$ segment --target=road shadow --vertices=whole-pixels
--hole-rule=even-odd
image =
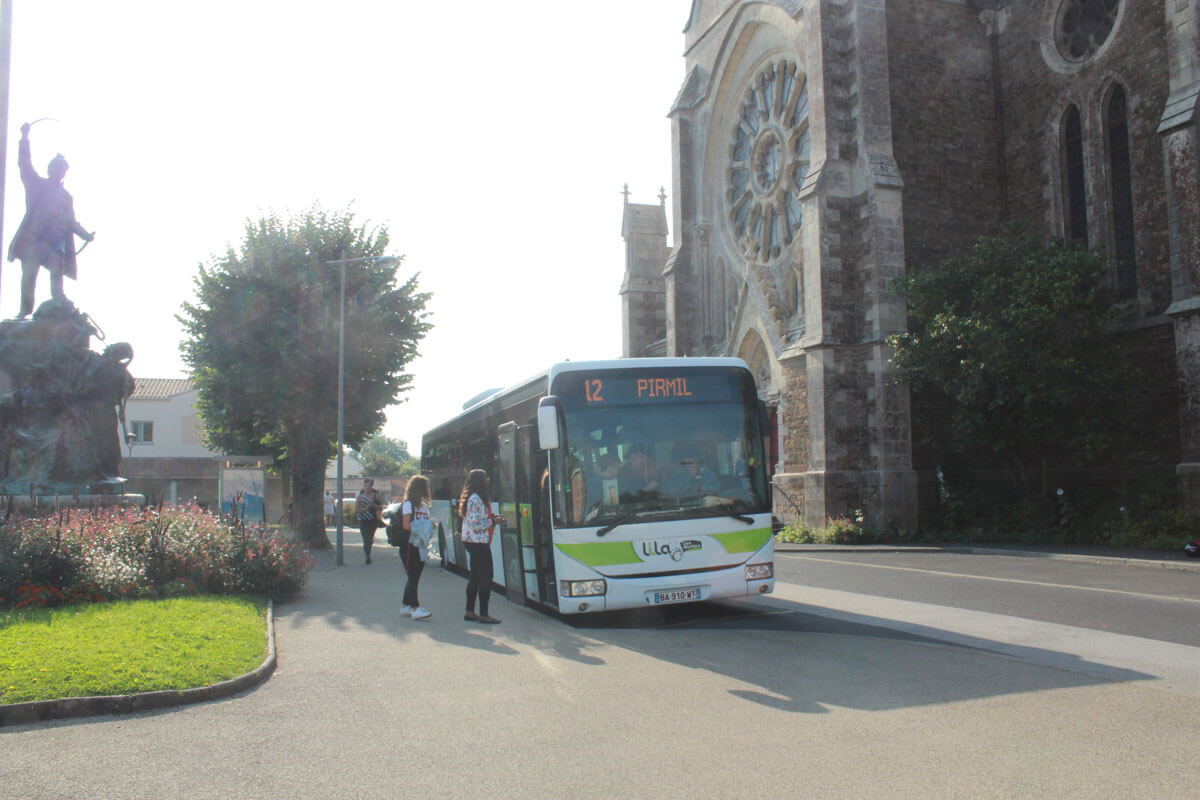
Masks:
[[[516,655],[520,652],[505,642],[513,637],[513,626],[495,627],[464,621],[466,579],[443,568],[439,559],[430,557],[420,582],[420,601],[435,614],[430,622],[416,622],[399,614],[407,578],[396,549],[380,543],[382,536],[378,536],[372,549],[372,564],[366,565],[358,530],[344,532],[343,565],[337,566],[335,549],[313,553],[316,563],[302,597],[278,607],[278,615],[297,627],[321,623],[338,632],[364,628],[403,639],[414,634],[428,637],[442,644],[500,655]],[[522,632],[520,643],[571,661],[589,665],[602,665],[604,661],[582,651],[580,638],[560,636],[556,628],[535,626]],[[492,591],[492,614],[504,614],[498,609],[513,608],[505,599],[503,592]],[[548,623],[550,618],[538,617]]]
[[[721,601],[614,612],[585,617],[559,618],[565,625],[609,643],[632,648],[659,659],[709,669],[758,686],[761,690],[733,689],[730,693],[775,708],[809,712],[828,704],[867,710],[885,710],[925,704],[962,701],[990,696],[1155,679],[1153,675],[1086,660],[1072,653],[950,633],[931,626],[909,625],[900,630],[890,620],[839,611],[831,617],[826,609],[774,598],[741,601]],[[729,634],[743,646],[710,648],[701,656],[676,648],[681,638],[702,642],[718,634]],[[826,672],[820,657],[834,658],[836,672]],[[746,651],[756,652],[756,659],[745,659]],[[651,631],[670,636],[644,636]]]
[[[375,544],[372,565],[364,565],[358,534],[345,535],[344,566],[335,566],[333,553],[320,553],[305,596],[295,603],[281,605],[277,612],[292,626],[325,625],[337,633],[365,628],[403,641],[414,635],[483,655],[528,658],[530,649],[584,666],[602,668],[612,661],[611,647],[690,670],[702,669],[729,679],[728,694],[767,707],[799,713],[825,713],[832,705],[865,710],[884,710],[973,700],[994,696],[1146,680],[1154,676],[1085,661],[1074,654],[1039,648],[1014,648],[998,641],[950,635],[933,627],[898,630],[889,620],[840,612],[834,617],[820,608],[769,597],[736,602],[712,602],[568,617],[542,614],[507,602],[502,593],[493,592],[491,612],[505,620],[501,626],[484,626],[462,621],[466,580],[430,559],[421,582],[421,601],[435,613],[431,622],[415,622],[398,615],[406,575],[394,549]]]

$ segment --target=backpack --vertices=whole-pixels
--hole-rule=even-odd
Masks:
[[[383,510],[383,519],[386,525],[386,529],[388,544],[392,546],[406,549],[409,541],[409,533],[403,529],[402,522],[401,503],[393,503]]]

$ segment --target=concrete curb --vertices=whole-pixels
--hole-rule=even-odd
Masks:
[[[254,670],[237,677],[208,686],[181,690],[166,690],[134,694],[68,698],[0,705],[0,727],[17,724],[100,715],[139,712],[201,702],[228,697],[256,686],[271,676],[277,666],[273,614],[273,601],[269,601],[266,615],[268,654],[262,664]]]
[[[1152,567],[1184,571],[1200,571],[1200,561],[1194,560],[1189,561],[1167,558],[1156,559],[1151,557],[1108,556],[1091,554],[1054,552],[1047,553],[986,547],[969,547],[967,548],[945,548],[949,550],[962,550],[968,552],[982,554],[991,554],[1020,557],[1044,558],[1048,559],[1146,567]]]
[[[983,554],[1083,562],[1087,563],[1162,568],[1183,571],[1200,571],[1200,559],[1177,558],[1166,554],[1159,556],[1116,556],[1088,553],[1074,553],[1059,551],[1043,551],[964,545],[811,545],[790,544],[777,542],[774,549],[778,552],[886,552],[907,553],[929,551]]]

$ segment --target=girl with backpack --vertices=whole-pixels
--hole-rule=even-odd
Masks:
[[[408,482],[405,492],[405,499],[401,509],[403,529],[409,533],[407,552],[402,554],[407,568],[407,580],[404,592],[401,614],[417,620],[427,619],[432,613],[419,605],[418,586],[427,556],[428,546],[434,531],[429,505],[429,481],[424,475],[414,475]]]

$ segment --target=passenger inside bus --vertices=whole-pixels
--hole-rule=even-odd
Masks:
[[[565,486],[570,501],[571,521],[583,521],[586,496],[586,482],[582,460],[576,451],[572,450],[569,454],[567,462],[567,469],[568,479]]]
[[[590,508],[598,503],[604,505],[617,505],[619,492],[617,486],[619,466],[619,461],[613,453],[603,453],[596,458],[596,469],[588,480],[587,489],[587,506]]]
[[[621,502],[642,502],[651,498],[657,494],[659,487],[657,477],[652,473],[647,454],[647,446],[637,442],[626,450],[626,463],[622,465],[618,473]]]

